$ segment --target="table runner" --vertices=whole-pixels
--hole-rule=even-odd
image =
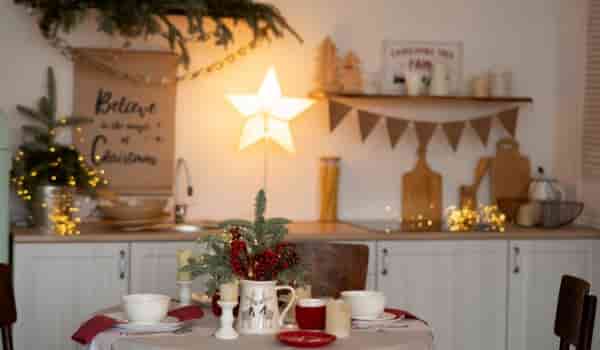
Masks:
[[[278,342],[274,336],[250,336],[242,335],[236,340],[229,341],[217,339],[212,335],[217,328],[218,320],[209,313],[203,319],[194,321],[193,332],[181,335],[168,334],[139,336],[135,335],[122,335],[119,331],[113,330],[100,334],[90,346],[90,350],[195,350],[199,349],[208,350],[270,350],[293,349]],[[338,340],[326,348],[333,350],[432,350],[433,338],[431,329],[421,321],[407,321],[408,328],[391,329],[378,332],[371,330],[353,330],[349,338]]]

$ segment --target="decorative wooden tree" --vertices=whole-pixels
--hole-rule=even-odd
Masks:
[[[322,43],[319,48],[317,76],[317,81],[318,87],[316,93],[331,92],[337,92],[341,90],[341,86],[338,79],[338,63],[337,48],[329,36]]]
[[[348,93],[359,93],[363,91],[363,85],[361,69],[360,65],[361,63],[358,57],[351,51],[345,56],[343,62],[341,78],[342,88],[343,92]]]

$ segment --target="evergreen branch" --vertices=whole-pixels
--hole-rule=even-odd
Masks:
[[[57,108],[56,82],[54,72],[52,67],[47,67],[47,88],[48,96],[47,94],[48,104],[48,116],[50,120],[56,123]]]
[[[38,122],[44,124],[47,128],[48,126],[48,120],[43,116],[39,113],[28,107],[23,106],[21,105],[17,105],[16,108],[19,112],[28,117]]]

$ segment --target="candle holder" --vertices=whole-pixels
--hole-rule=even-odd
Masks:
[[[179,281],[175,282],[177,283],[179,290],[179,304],[182,305],[191,305],[192,303],[191,296],[192,298],[192,291],[191,289],[192,281]]]
[[[216,331],[215,336],[216,338],[226,340],[230,340],[237,339],[239,335],[233,327],[234,318],[233,314],[233,310],[238,304],[238,302],[231,302],[217,301],[218,305],[222,308],[222,313],[220,319],[220,328]]]

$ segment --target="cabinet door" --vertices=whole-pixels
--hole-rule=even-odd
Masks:
[[[593,248],[597,243],[593,241],[560,240],[562,241],[514,241],[510,243],[509,314],[509,350],[537,350],[558,349],[558,338],[554,336],[553,328],[561,278],[563,274],[571,274],[591,281],[594,275]],[[599,335],[596,331],[596,343]]]
[[[388,305],[411,311],[428,322],[433,327],[436,350],[505,350],[506,338],[507,257],[508,243],[504,241],[487,241],[405,242],[378,242],[379,267],[378,288],[385,293]]]
[[[14,330],[16,350],[62,350],[79,348],[70,338],[74,331],[93,313],[101,309],[121,303],[121,297],[127,293],[128,285],[127,261],[128,257],[128,244],[88,244],[16,244],[14,273],[18,320]]]
[[[203,247],[194,242],[133,242],[131,248],[131,293],[156,293],[169,295],[176,298],[178,294],[178,289],[176,283],[177,261],[177,250],[182,249],[192,249],[196,255],[205,251]],[[206,277],[200,277],[193,281],[193,292],[204,292]]]

